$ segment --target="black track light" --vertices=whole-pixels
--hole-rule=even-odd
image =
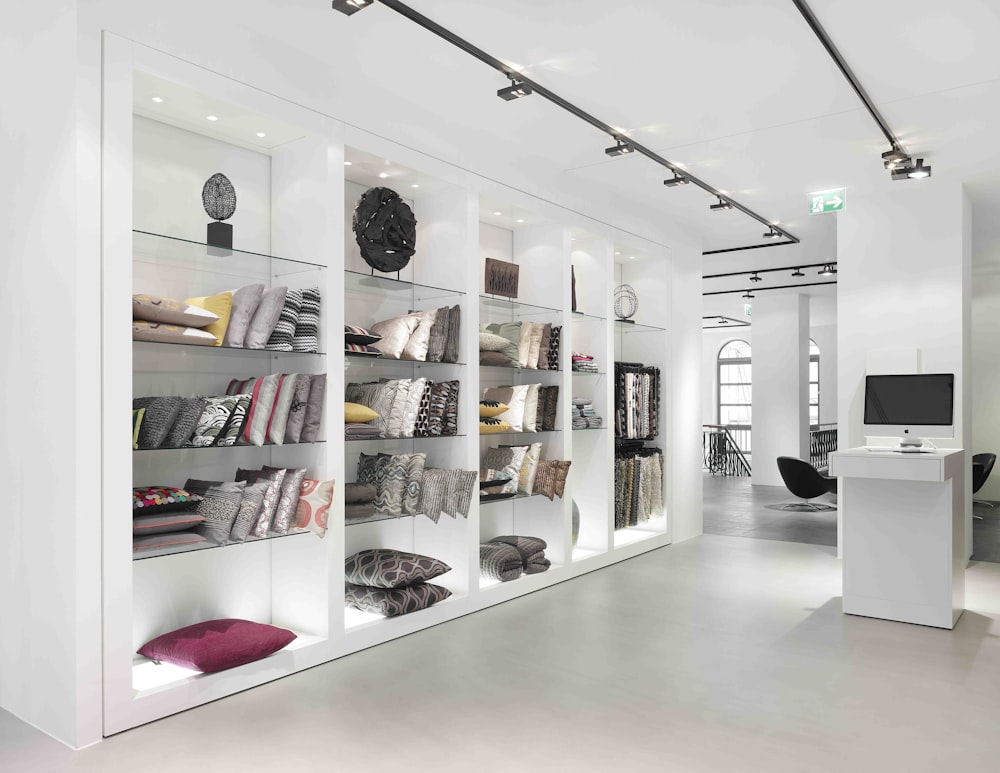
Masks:
[[[743,295],[741,297],[745,299],[750,299],[754,298],[754,296],[750,291],[750,289],[747,289]]]
[[[796,268],[796,270],[790,275],[793,277],[804,277],[805,275],[801,270],[800,268]]]
[[[931,176],[931,167],[923,164],[923,158],[918,158],[915,165],[907,169],[907,174],[910,179],[923,179]]]
[[[533,93],[530,85],[512,78],[512,85],[502,88],[497,91],[497,96],[508,102]]]
[[[837,269],[831,264],[825,264],[822,269],[818,273],[817,275],[827,277],[835,275],[837,273]]]
[[[682,185],[686,185],[690,182],[689,179],[675,172],[673,178],[664,180],[663,184],[668,187],[674,187]]]
[[[771,227],[769,231],[763,234],[762,237],[766,239],[775,239],[781,236],[780,232]]]
[[[894,147],[889,151],[883,153],[882,156],[885,168],[890,170],[902,167],[907,166],[911,160],[909,156],[898,147]]]
[[[728,319],[724,317],[720,318],[717,322],[717,324],[723,325],[728,324]]]
[[[351,15],[373,4],[375,0],[332,0],[332,8],[346,15]]]
[[[757,271],[753,272],[749,278],[750,282],[757,282],[762,281],[762,280],[761,276],[760,278]]]
[[[605,149],[605,153],[610,156],[615,157],[631,153],[635,150],[630,145],[624,142],[619,138],[615,136],[616,144],[614,147]]]
[[[734,208],[733,207],[732,203],[719,197],[718,203],[710,205],[710,210],[715,211],[720,211],[730,209]]]

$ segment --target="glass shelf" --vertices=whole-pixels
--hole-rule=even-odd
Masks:
[[[354,525],[358,525],[386,521],[394,521],[411,518],[416,518],[415,514],[404,514],[398,515],[374,513],[372,515],[359,518],[345,518],[345,526],[349,527]]]
[[[615,329],[617,333],[638,333],[661,332],[666,332],[666,328],[645,325],[637,323],[633,323],[625,320],[615,319]]]
[[[509,299],[486,295],[480,295],[480,316],[490,316],[513,320],[540,317],[552,319],[562,315],[562,310],[520,302],[515,299]]]
[[[573,432],[588,431],[603,431],[609,428],[606,426],[599,427],[580,427],[571,429]]]
[[[398,441],[429,440],[455,438],[465,437],[467,435],[461,434],[453,435],[418,436],[410,437],[345,437],[345,442],[381,442]]]
[[[531,368],[516,366],[490,365],[484,365],[480,364],[479,367],[506,371],[511,371],[533,373],[558,373],[563,372],[559,369],[547,369]]]
[[[202,542],[163,548],[153,548],[134,551],[133,556],[133,561],[145,560],[162,557],[222,548],[233,548],[248,544],[264,542],[312,533],[307,530],[296,530],[284,535],[275,534],[262,537],[249,537],[243,542],[235,542],[223,544],[216,543],[209,540]]]
[[[602,376],[606,375],[606,371],[596,371],[598,372],[589,371],[573,370],[571,371],[574,376],[578,375],[583,376]]]
[[[583,321],[606,322],[608,318],[601,316],[592,315],[577,311],[572,311],[571,316],[574,321]]]
[[[486,500],[480,499],[480,506],[497,504],[516,501],[536,497],[543,497],[544,495],[539,493],[525,494],[519,493],[514,496],[500,499],[494,499]]]
[[[382,299],[396,300],[400,302],[416,301],[414,302],[436,301],[453,299],[446,304],[441,303],[437,305],[453,305],[466,295],[461,291],[414,283],[409,281],[396,279],[391,275],[372,274],[345,269],[345,296],[356,295],[363,296],[375,294]]]
[[[557,429],[553,430],[517,431],[492,432],[488,433],[480,433],[480,438],[487,438],[493,436],[524,435],[523,434],[535,435],[545,433],[560,432],[563,430]]]
[[[449,366],[465,366],[464,362],[448,362],[424,361],[379,357],[374,357],[367,355],[354,353],[345,351],[345,360],[349,360],[351,366],[359,366],[367,364],[372,366],[386,364],[394,366],[413,366],[418,368],[425,367],[439,368]]]
[[[152,261],[160,266],[171,265],[178,268],[268,280],[284,276],[326,270],[325,265],[242,250],[218,248],[207,244],[177,237],[136,230],[133,233],[133,258],[140,261]]]
[[[182,343],[145,341],[133,340],[133,350],[155,353],[178,353],[184,356],[196,354],[203,354],[215,356],[242,357],[254,357],[262,359],[271,356],[278,358],[303,357],[317,357],[326,356],[326,352],[292,352],[261,349],[252,349],[240,347],[210,346]]]
[[[224,450],[254,449],[261,448],[278,448],[294,446],[310,446],[327,442],[324,440],[318,440],[311,443],[285,443],[281,445],[269,442],[259,446],[252,444],[244,444],[225,446],[191,446],[169,447],[145,448],[133,449],[133,453],[144,452],[187,451]]]

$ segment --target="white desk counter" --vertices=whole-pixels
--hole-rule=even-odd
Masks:
[[[841,479],[839,505],[842,519],[843,609],[845,613],[952,629],[964,609],[965,545],[965,451],[958,449],[941,449],[926,453],[903,453],[859,448],[829,454],[830,474]]]

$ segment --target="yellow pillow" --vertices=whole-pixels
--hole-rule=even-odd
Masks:
[[[511,431],[511,426],[508,422],[499,420],[495,418],[484,421],[480,421],[480,434],[487,434],[502,433]]]
[[[490,418],[498,416],[508,410],[509,406],[496,401],[481,401],[479,404],[479,412],[480,418]]]
[[[379,414],[368,407],[361,404],[350,402],[344,402],[345,412],[345,422],[354,423],[365,423],[379,418]]]
[[[216,336],[216,346],[221,346],[228,326],[231,312],[233,295],[232,291],[225,291],[212,296],[186,298],[185,303],[214,313],[219,317],[218,321],[213,322],[201,329]]]

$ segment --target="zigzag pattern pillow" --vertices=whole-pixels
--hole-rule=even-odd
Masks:
[[[286,294],[284,303],[277,322],[264,348],[269,350],[280,351],[293,351],[293,343],[296,325],[303,301],[303,290],[289,289]]]
[[[319,287],[303,289],[301,305],[293,333],[292,350],[296,352],[318,353],[318,328],[321,303],[321,292]]]

